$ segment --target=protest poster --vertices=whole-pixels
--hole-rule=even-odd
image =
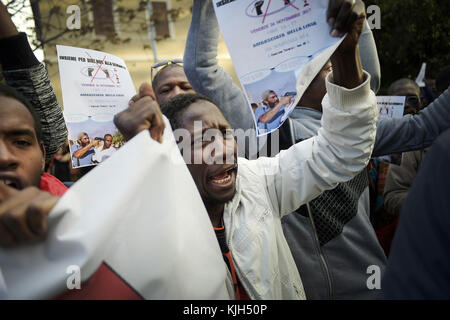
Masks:
[[[405,102],[406,96],[377,96],[377,105],[379,113],[379,119],[386,118],[399,118],[403,117],[404,111]]]
[[[342,40],[329,36],[330,28],[326,20],[326,13],[329,0],[242,0],[238,1],[230,0],[212,0],[221,31],[231,56],[237,74],[246,95],[250,108],[253,113],[258,136],[269,133],[282,125],[297,104],[310,83],[329,59]]]
[[[403,118],[404,112],[406,97],[404,96],[377,96],[377,105],[379,113],[378,119],[393,118]],[[379,161],[390,164],[399,165],[401,164],[402,154],[393,154],[377,157]]]
[[[20,246],[11,250],[0,247],[0,299],[172,299],[229,299],[233,297],[232,284],[227,286],[227,269],[208,215],[192,178],[177,147],[169,122],[166,118],[162,145],[151,138],[147,129],[129,141],[107,161],[87,174],[67,191],[49,214],[48,229],[45,242]]]
[[[110,54],[98,51],[68,46],[57,45],[58,62],[60,75],[65,119],[69,135],[69,145],[73,167],[76,168],[98,164],[106,160],[124,144],[123,138],[113,123],[113,116],[127,107],[129,100],[136,92],[129,73],[123,60]]]

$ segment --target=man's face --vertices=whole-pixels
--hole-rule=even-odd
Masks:
[[[34,126],[34,121],[32,115],[24,105],[15,99],[8,97],[0,96],[0,183],[4,183],[19,190],[29,186],[34,186],[39,187],[41,174],[43,173],[45,162],[45,152],[43,144],[38,142]]]
[[[107,149],[111,146],[112,142],[112,136],[108,136],[110,135],[104,137],[104,148]]]
[[[90,140],[88,135],[86,135],[82,137],[80,141],[81,141],[82,146],[84,146],[88,144],[89,144]]]
[[[420,111],[420,91],[413,84],[409,84],[407,83],[398,86],[392,91],[392,95],[399,96],[406,96],[405,106],[404,111],[404,115],[409,114],[414,114]]]
[[[191,135],[191,164],[187,164],[189,170],[204,202],[214,204],[224,203],[232,199],[235,193],[236,188],[237,160],[237,146],[232,133],[232,129],[230,125],[216,106],[208,101],[201,100],[194,103],[185,110],[181,116],[182,118],[183,127],[188,130]],[[194,121],[201,121],[202,126],[194,126]],[[202,139],[203,134],[208,135],[213,139]],[[195,159],[202,159],[202,163],[195,164]]]
[[[270,93],[266,100],[268,105],[272,108],[279,102],[279,99],[276,93],[272,92],[273,93]]]
[[[182,67],[174,67],[162,70],[158,77],[158,83],[155,89],[155,93],[157,102],[161,105],[167,101],[171,98],[179,94],[188,93],[195,93],[195,92],[187,79]]]

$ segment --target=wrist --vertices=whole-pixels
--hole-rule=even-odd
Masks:
[[[331,61],[333,70],[333,74],[334,84],[350,89],[357,87],[363,83],[365,78],[363,72],[362,65],[359,53],[359,46],[357,45],[352,48],[343,48],[340,50],[335,52],[331,58]]]

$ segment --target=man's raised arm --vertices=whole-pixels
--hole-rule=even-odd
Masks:
[[[234,83],[231,77],[218,65],[217,56],[217,50],[219,39],[219,28],[217,20],[211,0],[193,0],[192,19],[187,38],[184,59],[184,70],[189,81],[195,91],[209,97],[220,109],[231,126],[236,129],[245,129],[254,128],[254,121],[246,98],[240,87]]]
[[[213,100],[219,107],[226,118],[235,129],[246,129],[254,127],[253,123],[252,114],[248,107],[248,103],[243,92],[238,85],[234,83],[229,75],[218,65],[217,56],[217,50],[219,39],[219,28],[217,20],[211,0],[194,0],[191,25],[188,34],[184,57],[184,70],[189,81],[196,92],[203,94]],[[362,58],[363,67],[371,76],[371,82],[372,90],[377,91],[379,87],[380,80],[380,68],[375,44],[372,33],[366,20],[365,26],[360,38],[360,51]]]
[[[324,191],[335,187],[338,183],[347,181],[363,170],[369,160],[375,140],[377,111],[375,95],[370,88],[370,75],[363,71],[358,52],[358,41],[364,24],[365,8],[362,2],[358,1],[352,6],[352,1],[337,0],[331,1],[327,17],[332,29],[332,35],[338,36],[344,34],[346,30],[348,34],[332,57],[333,73],[329,74],[326,80],[327,93],[322,102],[323,108],[322,125],[317,136],[298,143],[274,158],[261,158],[257,160],[258,170],[264,174],[272,203],[279,211],[280,215],[288,214],[296,209],[301,205],[313,199]]]

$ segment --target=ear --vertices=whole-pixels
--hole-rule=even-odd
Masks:
[[[46,152],[43,142],[40,142],[39,145],[42,154],[41,163],[41,171],[44,172],[45,170],[45,166]]]

